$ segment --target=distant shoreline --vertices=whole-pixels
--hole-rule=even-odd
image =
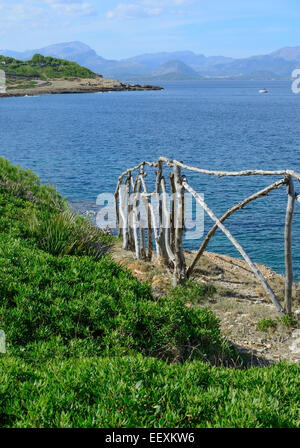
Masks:
[[[31,88],[16,89],[10,89],[3,93],[0,93],[0,98],[19,97],[55,94],[70,94],[93,93],[101,93],[117,91],[148,91],[163,90],[163,87],[156,86],[148,84],[142,84],[124,83],[114,80],[103,78],[98,76],[94,79],[83,79],[79,78],[67,79],[57,79],[49,81],[43,85],[39,84],[35,87]]]

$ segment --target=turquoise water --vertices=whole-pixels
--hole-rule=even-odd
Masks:
[[[43,181],[54,185],[67,199],[75,201],[94,202],[99,193],[114,191],[117,178],[121,171],[145,159],[154,160],[161,155],[182,160],[186,163],[208,169],[228,170],[251,169],[279,169],[292,168],[300,172],[300,97],[291,93],[290,82],[280,82],[216,81],[164,82],[165,91],[143,92],[117,92],[105,94],[63,95],[0,99],[0,114],[1,155],[38,173]],[[255,261],[270,265],[281,273],[284,269],[283,256],[283,235],[286,199],[285,190],[272,192],[269,197],[257,201],[233,216],[227,222],[228,227],[249,252]],[[190,173],[187,178],[196,190],[204,193],[208,205],[219,215],[236,202],[276,180],[277,178],[214,178]],[[300,276],[300,204],[297,202],[294,226],[294,262],[296,276]],[[236,251],[219,231],[208,249],[236,256]],[[196,249],[201,240],[186,241],[186,247]],[[270,93],[266,95],[259,94],[258,90],[263,87],[269,88]],[[208,216],[205,220],[206,231],[211,226]]]

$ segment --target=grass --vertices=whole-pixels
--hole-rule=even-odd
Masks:
[[[0,158],[0,328],[6,332],[7,354],[0,354],[0,427],[256,427],[296,427],[300,425],[299,406],[299,366],[283,364],[263,369],[229,369],[223,366],[241,362],[238,354],[222,336],[218,319],[208,307],[200,304],[216,292],[213,287],[189,282],[186,288],[176,288],[168,296],[155,298],[149,285],[132,277],[131,273],[113,262],[108,252],[112,239],[83,219],[72,214],[65,202],[53,188],[41,185],[37,176]],[[197,307],[187,306],[187,302],[197,303]]]
[[[8,91],[10,89],[30,89],[34,88],[36,84],[35,83],[34,81],[30,81],[30,82],[24,84],[20,84],[13,86],[9,86],[7,87]]]
[[[261,331],[275,330],[280,326],[288,328],[292,328],[297,326],[297,321],[293,316],[285,315],[275,319],[267,318],[261,319],[257,324],[257,329]]]
[[[262,318],[257,324],[257,329],[260,331],[264,331],[273,330],[277,328],[277,324],[276,320],[269,318]]]

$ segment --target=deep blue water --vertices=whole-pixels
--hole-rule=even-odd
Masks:
[[[13,162],[34,170],[44,182],[53,184],[69,200],[94,202],[99,193],[113,191],[119,174],[125,169],[143,160],[154,160],[161,155],[179,159],[188,164],[210,169],[227,170],[252,169],[266,169],[273,170],[291,168],[300,172],[300,97],[291,92],[290,82],[210,81],[164,82],[165,91],[143,92],[118,92],[103,94],[63,95],[0,99],[0,122],[1,154]],[[227,226],[243,245],[255,261],[270,265],[281,273],[284,269],[283,248],[283,235],[286,200],[285,189],[270,194],[268,198],[260,199],[235,215],[227,221]],[[188,174],[188,179],[197,191],[204,193],[208,205],[219,215],[236,202],[276,180],[278,178],[212,178],[202,175]],[[300,273],[300,204],[296,202],[296,211],[294,225],[294,266],[298,280]],[[219,231],[216,238],[209,246],[210,250],[236,255],[236,251]],[[201,242],[193,240],[186,243],[189,248],[197,248]],[[259,94],[258,90],[263,87],[269,88],[270,93],[266,95]],[[209,229],[212,221],[206,216],[204,228]]]

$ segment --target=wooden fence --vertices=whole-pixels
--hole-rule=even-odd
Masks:
[[[138,165],[123,172],[118,180],[115,196],[115,204],[119,236],[123,236],[123,248],[135,252],[136,258],[151,261],[155,255],[165,264],[172,275],[174,286],[184,282],[192,273],[197,263],[218,228],[225,234],[247,263],[263,287],[280,314],[291,314],[292,310],[293,267],[292,260],[292,224],[295,200],[300,202],[300,196],[295,191],[293,179],[300,181],[300,174],[292,170],[273,171],[253,170],[233,172],[225,171],[211,171],[186,165],[179,161],[161,157],[155,162],[143,161]],[[267,195],[273,190],[280,188],[285,185],[287,192],[287,203],[284,238],[285,244],[285,300],[284,309],[267,281],[240,244],[226,227],[224,223],[234,212],[243,208],[252,201]],[[182,173],[182,170],[218,177],[233,176],[280,176],[281,178],[267,187],[248,197],[227,210],[222,217],[218,218],[208,206],[201,195],[194,190]],[[187,268],[183,249],[185,205],[184,195],[188,191],[201,206],[214,223],[204,239],[191,264]],[[152,193],[148,191],[146,181],[147,173],[146,168],[155,168],[155,183]],[[146,216],[146,226],[141,223],[141,204],[143,204]],[[163,172],[166,166],[168,170],[169,188]],[[151,202],[153,198],[157,198],[157,211]],[[171,194],[170,206],[168,206],[168,190]]]

